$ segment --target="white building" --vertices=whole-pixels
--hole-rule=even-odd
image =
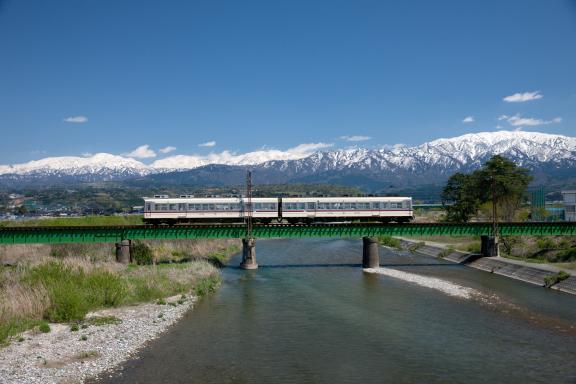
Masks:
[[[576,190],[572,190],[568,191],[562,191],[563,199],[564,203],[565,219],[567,221],[576,222]]]

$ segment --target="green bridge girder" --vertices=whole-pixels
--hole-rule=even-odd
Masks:
[[[16,227],[0,228],[0,244],[65,243],[109,243],[118,242],[124,239],[190,239],[213,238],[245,238],[245,227],[239,223],[234,225],[195,225],[169,226],[107,226],[85,227]],[[443,224],[432,223],[392,224],[358,223],[344,223],[338,224],[290,225],[286,224],[266,225],[254,225],[252,235],[256,238],[306,238],[312,237],[335,238],[345,237],[354,238],[385,235],[394,236],[472,236],[491,235],[492,225],[488,223]],[[576,223],[564,222],[528,222],[524,223],[499,223],[500,234],[504,236],[515,235],[541,236],[545,235],[576,236]]]

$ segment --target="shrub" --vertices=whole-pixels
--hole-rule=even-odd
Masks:
[[[71,324],[70,331],[73,332],[79,331],[79,328],[78,324],[73,324],[72,326]]]
[[[149,265],[153,264],[154,260],[152,249],[144,243],[137,241],[132,244],[131,251],[132,256],[135,261],[137,265]]]
[[[86,341],[88,339],[86,335],[82,335],[80,338],[81,341]]]
[[[576,261],[576,248],[569,248],[571,249],[566,249],[561,251],[558,255],[557,257],[559,262],[567,262]]]
[[[541,238],[537,239],[536,243],[539,249],[543,250],[546,249],[552,249],[556,248],[556,244],[555,243],[552,239],[548,237],[543,237],[545,238]]]

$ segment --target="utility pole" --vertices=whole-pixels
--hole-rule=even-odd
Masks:
[[[243,247],[243,252],[242,261],[240,265],[241,269],[257,269],[258,265],[256,261],[255,244],[255,240],[252,233],[253,225],[252,191],[252,178],[251,171],[248,169],[246,180],[246,202],[244,205],[244,217],[246,229],[245,237],[242,241]]]
[[[246,235],[246,239],[253,239],[252,232],[253,220],[252,197],[252,178],[251,171],[248,169],[246,179],[246,202],[245,213]]]

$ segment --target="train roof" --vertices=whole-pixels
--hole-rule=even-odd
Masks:
[[[287,197],[282,199],[283,202],[378,202],[382,201],[391,202],[397,202],[411,200],[411,197]],[[184,198],[177,197],[171,198],[151,198],[145,197],[143,198],[146,203],[168,204],[189,203],[195,203],[199,204],[208,203],[238,203],[244,199],[238,197],[216,198],[207,197],[195,198],[190,197]],[[252,203],[273,203],[278,201],[278,198],[269,197],[265,198],[259,197],[252,198]]]

